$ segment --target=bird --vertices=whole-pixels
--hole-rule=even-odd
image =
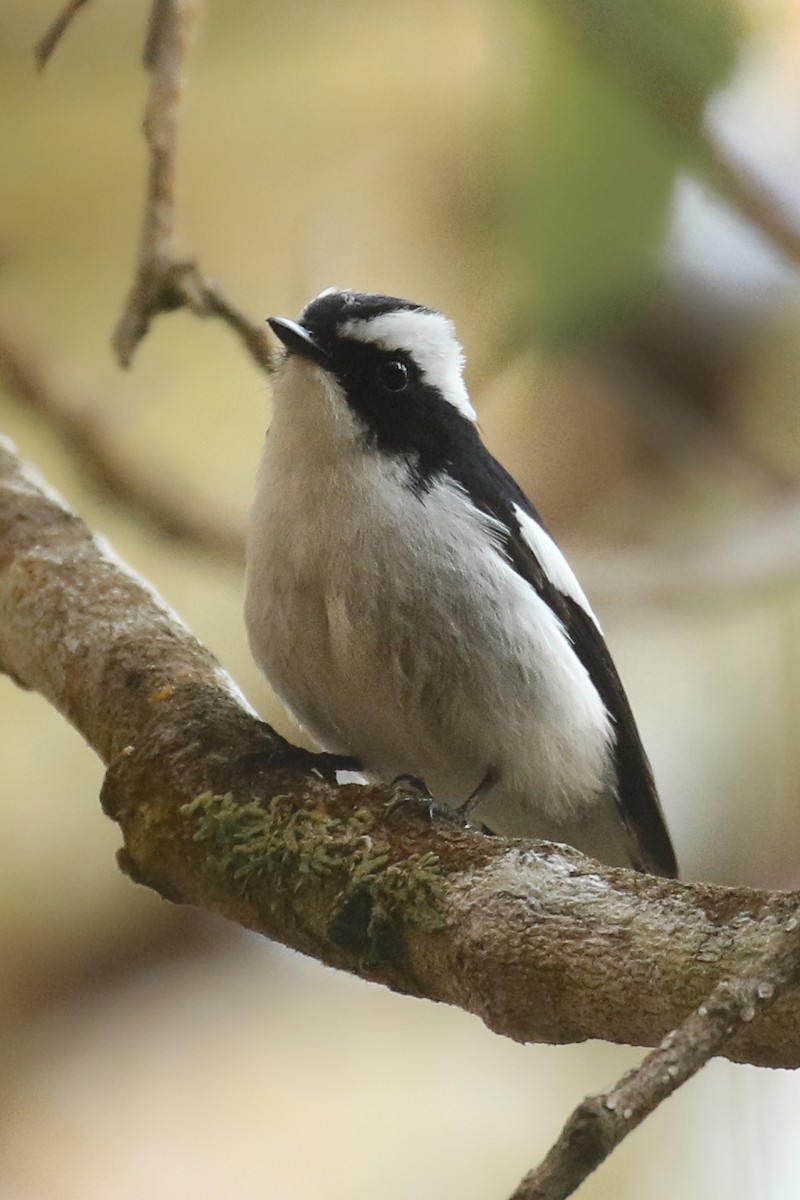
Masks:
[[[385,295],[329,288],[308,303],[297,320],[274,316],[267,322],[284,350],[273,380],[272,407],[246,537],[245,620],[251,652],[270,685],[323,751],[357,760],[368,779],[390,782],[404,776],[420,780],[434,803],[460,813],[484,833],[568,844],[603,864],[676,877],[676,860],[650,768],[625,691],[586,595],[534,506],[482,441],[464,378],[465,357],[451,320],[433,307]]]

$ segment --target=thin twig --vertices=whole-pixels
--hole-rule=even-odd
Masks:
[[[800,266],[800,228],[792,219],[785,205],[756,173],[727,147],[711,136],[707,134],[704,140],[708,152],[701,177],[742,217],[752,226],[757,229],[796,266]]]
[[[137,515],[164,536],[189,544],[195,549],[240,568],[244,558],[242,530],[233,517],[228,520],[214,512],[196,496],[187,496],[155,480],[151,474],[138,471],[120,452],[107,430],[97,407],[65,395],[62,385],[54,383],[63,374],[42,367],[43,353],[13,331],[10,321],[0,312],[0,379],[8,394],[42,419],[68,449],[80,467],[86,479],[98,492],[111,498],[127,511]]]
[[[38,69],[43,70],[75,16],[88,2],[88,0],[70,0],[49,26],[42,37],[36,45],[34,51],[35,59]]]
[[[194,0],[153,0],[143,61],[151,76],[143,128],[149,151],[149,171],[145,208],[135,280],[114,335],[114,348],[121,364],[128,367],[154,316],[184,306],[200,317],[219,317],[235,331],[258,366],[269,373],[273,364],[266,331],[230,302],[218,284],[206,278],[195,261],[179,257],[175,251],[175,196],[178,120],[188,33],[195,6]]]
[[[770,1006],[787,987],[797,983],[800,976],[800,908],[775,933],[769,946],[748,971],[733,979],[721,981],[702,1004],[633,1069],[624,1075],[610,1091],[585,1099],[571,1115],[560,1136],[539,1167],[528,1174],[510,1200],[565,1200],[654,1109],[703,1067],[721,1049],[742,1025],[752,1022],[759,1012]]]

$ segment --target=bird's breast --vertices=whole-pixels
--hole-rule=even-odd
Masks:
[[[360,756],[375,772],[420,774],[442,800],[462,801],[491,765],[541,797],[554,812],[607,785],[609,731],[606,711],[555,614],[501,555],[493,521],[479,512],[459,487],[443,479],[419,496],[400,463],[361,453],[353,463],[308,477],[264,464],[250,531],[246,612],[252,651],[276,691],[324,747]]]

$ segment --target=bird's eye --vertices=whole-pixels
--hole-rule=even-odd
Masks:
[[[408,370],[405,364],[399,360],[389,360],[380,365],[378,375],[381,384],[388,391],[396,393],[403,391],[407,386],[409,379]]]

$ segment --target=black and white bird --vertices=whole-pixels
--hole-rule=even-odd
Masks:
[[[467,811],[470,822],[499,834],[565,842],[604,862],[674,877],[677,867],[649,765],[622,685],[589,603],[568,564],[523,492],[482,443],[463,377],[463,353],[451,321],[435,309],[387,296],[329,289],[308,304],[298,322],[276,317],[268,322],[287,352],[274,380],[272,417],[261,464],[248,534],[246,620],[252,652],[273,688],[324,750],[357,758],[371,778],[419,777],[435,800]]]

